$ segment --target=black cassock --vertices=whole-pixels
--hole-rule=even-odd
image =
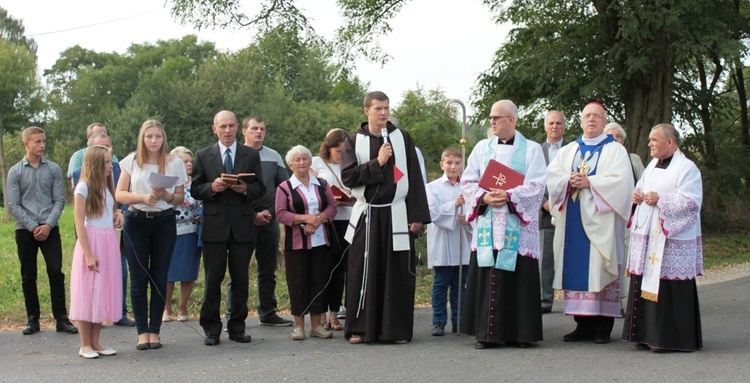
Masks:
[[[413,333],[416,262],[413,237],[410,241],[411,251],[393,251],[393,244],[390,207],[372,207],[370,219],[370,236],[367,279],[364,308],[359,309],[365,263],[364,259],[366,230],[364,215],[359,218],[353,240],[348,252],[345,335],[348,340],[353,334],[360,335],[364,342],[381,341],[411,341]],[[347,138],[341,164],[343,183],[348,187],[366,186],[365,199],[372,204],[388,204],[392,202],[396,191],[394,179],[394,158],[400,152],[394,148],[393,155],[382,168],[376,159],[384,139],[369,133],[368,123],[364,123],[358,130]],[[425,224],[430,222],[429,209],[422,176],[414,144],[409,135],[402,129],[407,160],[409,188],[406,199],[408,223],[420,222]],[[370,161],[358,165],[355,146],[357,133],[370,135]],[[397,128],[388,122],[388,129],[391,133]]]

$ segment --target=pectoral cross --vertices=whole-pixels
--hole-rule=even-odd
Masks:
[[[491,234],[489,230],[483,230],[479,233],[478,234],[478,238],[482,239],[481,246],[487,246],[489,245],[489,241],[488,240],[491,236]]]
[[[651,263],[651,266],[654,266],[655,262],[659,262],[657,261],[661,260],[657,257],[655,252],[651,252],[653,253],[648,257],[648,259]]]
[[[586,152],[583,158],[581,163],[578,167],[579,173],[587,175],[590,169],[587,163],[587,159],[588,160],[591,153],[592,152]],[[576,189],[572,194],[572,200],[575,202],[580,192],[580,189]]]
[[[583,159],[581,163],[578,167],[579,171],[579,173],[584,174],[588,174],[589,170],[589,168],[587,164],[587,161],[589,157],[591,152],[586,152]]]
[[[503,184],[507,182],[505,175],[501,173],[497,176],[493,176],[494,179],[496,179],[496,181],[495,185],[502,187]]]

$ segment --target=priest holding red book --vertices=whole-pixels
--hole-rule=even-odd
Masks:
[[[544,156],[540,145],[527,139],[515,129],[518,118],[517,106],[509,100],[501,100],[492,105],[490,116],[493,136],[478,143],[469,157],[467,167],[461,179],[462,191],[466,202],[469,221],[474,221],[466,299],[461,325],[462,332],[477,337],[476,349],[484,349],[503,344],[524,349],[543,339],[538,264],[540,253],[538,216],[545,190],[546,172]]]

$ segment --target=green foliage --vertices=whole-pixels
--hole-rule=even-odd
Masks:
[[[0,84],[0,128],[20,128],[32,120],[37,113],[41,112],[38,101],[42,97],[40,85],[36,76],[36,58],[33,52],[29,51],[25,46],[3,39],[0,43]]]
[[[236,53],[226,54],[217,52],[213,43],[199,43],[194,35],[177,40],[159,41],[155,44],[133,44],[125,54],[95,52],[75,47],[66,50],[53,68],[45,73],[53,86],[51,99],[57,118],[50,123],[61,144],[56,153],[63,168],[73,151],[85,145],[84,127],[95,121],[104,123],[113,139],[113,147],[121,158],[135,149],[138,132],[143,121],[150,118],[159,119],[166,127],[169,147],[180,145],[196,150],[216,142],[216,137],[210,130],[213,115],[223,109],[234,111],[240,120],[249,115],[259,115],[263,117],[269,130],[266,143],[280,151],[302,142],[315,150],[327,132],[334,127],[352,130],[363,117],[359,106],[365,91],[358,79],[330,64],[331,50],[317,38],[293,27],[282,26],[265,31],[255,43]]]
[[[25,28],[21,20],[16,19],[10,16],[5,8],[0,7],[0,40],[4,41],[8,41],[18,45],[25,47],[36,56],[37,44],[35,40],[25,36]]]
[[[402,104],[392,111],[392,115],[398,119],[400,126],[408,132],[422,153],[428,173],[439,172],[439,164],[442,152],[446,147],[451,146],[461,149],[460,144],[462,129],[460,124],[449,112],[446,108],[448,100],[442,91],[438,90],[425,91],[422,87],[415,90],[407,91],[403,96]]]

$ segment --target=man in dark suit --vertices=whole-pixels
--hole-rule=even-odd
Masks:
[[[552,309],[554,298],[553,280],[555,272],[554,267],[553,238],[554,240],[554,226],[551,221],[550,208],[550,204],[548,200],[548,193],[545,191],[544,199],[539,218],[540,238],[542,249],[542,258],[540,263],[541,299],[541,313],[550,313]],[[550,160],[554,158],[558,150],[567,143],[564,139],[563,135],[565,128],[565,117],[558,110],[551,110],[546,114],[544,127],[547,137],[542,146],[545,162],[548,166]]]
[[[230,277],[233,281],[232,314],[227,323],[229,339],[237,342],[246,343],[251,341],[251,337],[245,333],[245,322],[248,312],[247,306],[249,277],[248,272],[250,258],[255,246],[254,220],[255,216],[253,202],[265,193],[263,182],[253,181],[249,183],[242,181],[232,186],[221,179],[221,174],[255,173],[255,180],[262,180],[260,156],[257,150],[237,143],[236,138],[239,125],[235,114],[229,111],[220,111],[214,118],[212,129],[219,139],[219,143],[197,151],[193,174],[191,193],[195,199],[202,200],[204,217],[202,233],[205,276],[205,292],[200,315],[200,323],[206,334],[205,344],[211,346],[219,344],[222,325],[220,316],[221,286],[228,265]]]

